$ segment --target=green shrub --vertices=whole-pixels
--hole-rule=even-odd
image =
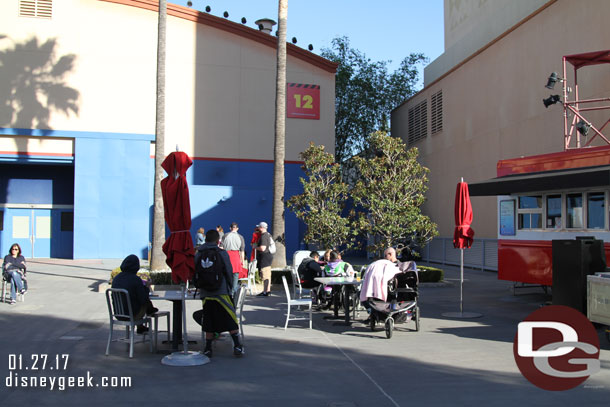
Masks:
[[[153,285],[173,285],[173,282],[171,276],[171,272],[169,271],[159,271],[157,272],[150,272],[150,277]]]
[[[444,270],[435,267],[423,266],[418,266],[418,270],[419,270],[418,274],[420,282],[439,282],[443,280],[444,276]],[[354,270],[358,271],[361,269],[362,265],[353,265]]]
[[[443,280],[444,276],[444,271],[438,268],[425,266],[418,266],[418,270],[419,270],[418,274],[420,282],[439,282]]]
[[[151,273],[146,269],[140,269],[142,270],[137,272],[137,276],[141,278],[144,282],[149,281],[151,281]],[[111,284],[114,277],[120,273],[121,273],[121,270],[119,266],[111,271],[109,282]],[[155,284],[153,279],[152,285],[153,284]]]

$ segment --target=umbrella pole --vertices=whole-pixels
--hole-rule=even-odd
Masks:
[[[186,327],[186,307],[185,300],[186,292],[185,283],[181,283],[182,305],[183,338],[183,351],[178,351],[164,357],[161,362],[162,364],[172,366],[193,366],[206,364],[210,362],[210,359],[206,356],[199,352],[193,351],[188,352],[188,341]]]
[[[463,280],[464,280],[463,276],[464,272],[463,268],[464,258],[464,248],[460,249],[460,256],[461,260],[460,265],[460,313],[463,313]]]
[[[185,355],[188,354],[188,341],[186,323],[186,303],[185,299],[186,293],[185,283],[181,283],[181,290],[182,294],[181,298],[182,304],[182,316],[183,330],[182,328],[183,336],[183,352]]]

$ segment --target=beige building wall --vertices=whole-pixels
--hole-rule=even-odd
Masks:
[[[432,81],[426,80],[425,88],[392,112],[392,133],[408,141],[408,110],[424,100],[428,100],[427,138],[410,145],[419,148],[421,162],[430,169],[428,198],[423,210],[439,225],[440,236],[449,237],[453,232],[453,207],[456,184],[462,176],[466,182],[476,182],[495,177],[497,160],[530,155],[563,151],[563,108],[558,104],[545,108],[541,100],[552,94],[561,94],[561,83],[552,91],[545,88],[547,77],[553,70],[561,74],[563,55],[609,49],[610,27],[606,22],[606,16],[610,15],[610,1],[594,0],[583,2],[561,0],[546,2],[527,16],[513,22],[510,28],[489,41],[476,52],[467,55]],[[473,227],[478,238],[497,238],[496,197],[473,197],[474,222]],[[607,65],[579,70],[580,99],[607,96],[610,92],[610,72]],[[450,48],[456,48],[469,41],[468,34],[476,31],[476,25],[495,20],[505,8],[488,6],[472,19],[464,19],[463,24],[474,26],[469,30],[461,27],[463,38],[457,36]],[[442,131],[430,135],[431,124],[430,99],[437,91],[442,91],[443,103]],[[594,124],[601,126],[608,116],[594,115]],[[445,9],[449,4],[471,6],[472,3],[445,0]],[[570,67],[568,79],[573,85],[573,75]]]
[[[126,1],[74,0],[53,0],[53,19],[19,17],[17,0],[1,2],[0,7],[0,33],[7,36],[0,40],[0,51],[18,49],[19,59],[11,69],[18,71],[25,64],[46,58],[59,62],[73,59],[74,65],[63,77],[64,84],[78,93],[77,112],[67,114],[53,109],[46,125],[14,117],[6,127],[17,128],[47,128],[65,131],[155,134],[157,31],[158,15],[156,11],[128,5]],[[166,154],[178,148],[193,157],[273,160],[276,52],[274,48],[240,35],[193,21],[194,10],[169,4],[167,9],[183,15],[169,15],[167,21],[166,110]],[[320,120],[286,119],[286,160],[299,160],[298,154],[308,146],[310,141],[325,145],[329,151],[334,151],[334,73],[294,56],[289,51],[287,81],[320,85]],[[150,8],[159,3],[151,0],[144,0],[137,4]],[[323,60],[312,53],[312,59]]]

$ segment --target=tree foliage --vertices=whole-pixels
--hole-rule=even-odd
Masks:
[[[423,54],[412,53],[402,61],[399,68],[393,73],[388,73],[388,61],[373,62],[358,50],[351,48],[347,37],[338,37],[332,40],[331,48],[322,49],[321,56],[339,64],[336,74],[335,85],[335,157],[338,162],[343,162],[353,155],[363,151],[366,147],[366,139],[368,135],[378,130],[388,132],[390,115],[392,110],[409,97],[415,93],[415,88],[418,77],[417,65],[427,61]]]
[[[349,219],[342,216],[348,194],[348,186],[342,181],[340,165],[336,164],[333,155],[324,151],[324,145],[317,146],[311,143],[308,149],[300,154],[304,162],[303,169],[307,178],[299,178],[303,188],[303,193],[290,198],[288,205],[298,218],[308,226],[304,239],[306,243],[317,244],[323,248],[353,247],[354,239]]]
[[[356,174],[356,181],[351,193],[355,204],[359,210],[355,221],[355,228],[362,234],[376,237],[375,242],[367,248],[373,252],[378,252],[387,247],[408,243],[414,238],[421,246],[438,234],[436,226],[428,217],[422,214],[420,208],[425,200],[428,169],[419,164],[417,148],[406,149],[405,144],[398,138],[392,137],[383,132],[376,132],[368,137],[370,157],[362,156],[353,157]]]

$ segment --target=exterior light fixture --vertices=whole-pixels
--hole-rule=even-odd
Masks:
[[[576,128],[579,133],[583,136],[586,137],[588,134],[591,125],[587,123],[583,120],[581,120],[576,124]]]
[[[206,5],[205,11],[208,13],[212,12],[211,11],[211,7],[208,5],[207,7]]]
[[[543,101],[545,108],[548,108],[548,106],[555,104],[558,102],[560,102],[560,96],[558,95],[550,95],[548,98],[544,99],[543,100]]]
[[[297,43],[297,38],[296,37],[292,37],[292,43],[295,44]]]
[[[227,18],[229,17],[229,14],[226,10],[223,14],[224,17]]]
[[[556,72],[552,72],[548,78],[547,83],[545,87],[549,89],[553,89],[555,85],[558,81],[561,82],[565,81],[564,80],[563,78],[560,78]]]
[[[188,1],[187,4],[188,7],[192,7],[192,3],[193,5],[192,1]]]
[[[309,51],[313,51],[314,48],[312,44],[309,44],[308,47]]]
[[[241,20],[242,24],[246,24],[247,22],[246,18],[244,17],[243,16]]]

